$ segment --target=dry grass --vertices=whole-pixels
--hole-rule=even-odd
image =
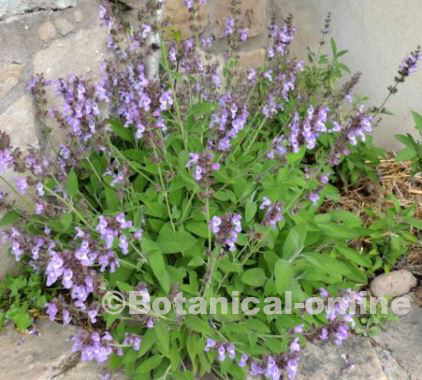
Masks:
[[[374,183],[366,178],[356,185],[345,190],[340,201],[335,203],[328,202],[324,205],[324,209],[328,210],[339,206],[360,216],[365,220],[367,220],[365,209],[371,209],[380,211],[393,206],[393,201],[389,198],[392,194],[398,199],[401,206],[405,208],[416,206],[416,210],[415,217],[422,219],[422,175],[412,175],[409,162],[397,162],[393,158],[382,160],[378,167],[379,183]]]
[[[377,211],[382,211],[393,206],[393,201],[390,199],[393,194],[403,208],[416,207],[415,217],[422,219],[422,174],[415,175],[411,173],[410,164],[407,162],[396,162],[392,157],[381,161],[377,169],[379,177],[379,183],[375,183],[366,178],[356,185],[344,190],[340,201],[334,203],[330,202],[326,203],[323,208],[327,211],[331,209],[341,207],[360,216],[365,224],[369,224],[372,220],[364,210],[370,209]],[[422,245],[412,246],[409,253],[397,266],[410,270],[417,275],[422,277]]]

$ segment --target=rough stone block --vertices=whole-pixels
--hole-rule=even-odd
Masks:
[[[242,0],[240,8],[240,19],[241,23],[244,23],[244,26],[249,28],[249,36],[254,37],[266,33],[267,27],[267,0]],[[230,16],[230,1],[224,0],[215,0],[213,3],[213,9],[211,13],[211,21],[213,26],[214,34],[219,38],[223,37],[224,33],[226,19]]]
[[[377,297],[381,297],[385,296],[394,297],[406,294],[413,288],[417,286],[417,280],[413,274],[407,270],[401,269],[403,270],[394,271],[380,275],[373,280],[370,285],[371,292]]]
[[[62,9],[70,7],[76,6],[79,0],[26,0],[20,1],[0,0],[0,19],[4,19],[13,16],[22,14],[26,12],[41,10],[56,9]]]
[[[192,19],[192,15],[183,4],[183,0],[167,0],[165,3],[164,13],[164,17],[168,22],[170,27],[182,33],[182,38],[188,38],[191,34],[190,26]],[[198,14],[196,15],[195,26],[201,30],[205,29],[208,24],[209,20],[210,6],[206,5],[201,7]]]
[[[0,98],[4,96],[15,86],[19,83],[24,65],[15,63],[6,64],[6,65],[0,69]]]
[[[94,72],[98,70],[100,63],[105,57],[105,30],[99,26],[88,30],[81,30],[65,39],[57,40],[52,43],[49,47],[36,53],[33,62],[34,72],[38,73],[43,72],[48,79],[56,79],[72,73],[79,73]]]
[[[5,112],[0,115],[0,122],[1,130],[9,134],[11,138],[12,145],[24,148],[37,143],[37,135],[34,123],[34,115],[32,101],[29,96],[24,95],[10,106]]]
[[[265,60],[266,53],[265,49],[261,48],[255,50],[239,52],[239,64],[240,68],[244,69],[245,68],[255,68],[259,67],[264,64]]]
[[[67,35],[74,30],[74,25],[66,19],[61,17],[55,20],[55,24],[59,32],[62,36],[66,36]]]
[[[70,338],[78,330],[72,326],[64,326],[44,320],[37,322],[35,329],[38,335],[25,335],[17,333],[13,328],[9,327],[0,333],[0,348],[2,352],[0,359],[0,371],[2,379],[13,380],[29,379],[34,380],[98,380],[105,369],[93,363],[81,362],[78,355],[72,354]],[[119,374],[114,374],[112,378],[115,380],[127,379]]]
[[[47,41],[55,38],[56,36],[56,29],[54,25],[50,22],[48,21],[44,23],[39,27],[38,32],[39,38],[43,41]]]

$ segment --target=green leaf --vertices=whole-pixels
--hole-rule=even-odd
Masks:
[[[18,295],[20,289],[22,289],[27,285],[27,281],[24,277],[20,276],[13,279],[12,280],[10,286],[9,284],[9,288],[11,291],[11,296],[15,297],[16,296]]]
[[[305,225],[297,225],[291,228],[283,245],[283,252],[283,257],[287,260],[291,259],[297,256],[301,253],[305,246],[305,241],[307,234],[307,229]]]
[[[108,187],[105,189],[105,193],[107,208],[111,211],[117,211],[119,208],[120,203],[118,198],[117,193],[115,190]]]
[[[247,223],[253,220],[258,208],[256,202],[255,202],[251,199],[246,203],[245,212],[245,220]]]
[[[124,141],[131,142],[133,141],[133,133],[129,128],[125,128],[122,123],[118,120],[110,120],[110,125],[113,132]]]
[[[72,224],[73,218],[73,214],[71,213],[66,213],[68,214],[63,214],[60,218],[60,222],[62,226],[62,230],[66,232],[69,230]]]
[[[18,330],[25,330],[31,326],[33,322],[32,318],[31,317],[27,311],[23,309],[14,309],[9,312],[7,316],[14,322]]]
[[[196,244],[196,239],[189,233],[185,231],[181,230],[177,231],[173,231],[170,224],[165,224],[161,230],[158,238],[157,243],[160,247],[161,251],[165,254],[181,252],[184,252],[192,248]]]
[[[153,272],[160,284],[165,293],[169,293],[170,289],[170,278],[168,273],[166,267],[165,261],[161,253],[155,252],[150,254],[148,258],[151,268]]]
[[[208,238],[209,230],[207,224],[202,222],[193,222],[186,224],[186,229],[191,232],[199,236],[204,238]]]
[[[414,149],[410,147],[406,147],[406,148],[397,153],[395,158],[398,162],[411,160],[417,157],[417,153]]]
[[[246,284],[253,287],[257,287],[262,286],[265,282],[267,278],[263,269],[261,268],[254,268],[248,270],[244,272],[241,278],[241,281]]]
[[[140,357],[146,354],[154,345],[156,341],[156,337],[154,329],[147,329],[147,330],[143,337],[142,338],[142,342],[140,351],[138,356]]]
[[[151,372],[151,371],[159,366],[163,359],[163,356],[159,355],[155,355],[143,361],[140,365],[136,370],[137,375],[138,374],[143,374]]]
[[[157,341],[157,345],[160,350],[165,356],[169,355],[170,344],[169,337],[169,332],[167,324],[163,321],[159,321],[154,327],[155,334]]]
[[[209,114],[213,112],[216,107],[216,105],[212,103],[204,102],[200,103],[198,103],[191,106],[188,112],[189,116],[196,116]]]
[[[415,128],[422,132],[422,115],[416,112],[412,111],[412,115],[415,122]]]
[[[337,48],[335,40],[332,38],[331,37],[330,42],[333,56],[336,57],[337,55]]]
[[[292,268],[291,263],[283,259],[279,259],[276,263],[274,268],[275,282],[277,292],[281,295],[287,290],[288,290],[291,284],[292,280],[294,276],[294,272]]]
[[[358,283],[366,283],[367,279],[364,273],[359,271],[349,264],[348,265],[344,262],[322,254],[316,253],[308,253],[303,257],[313,265],[328,274],[333,274],[331,273],[339,274],[352,280]]]
[[[206,336],[211,337],[215,335],[213,330],[206,321],[196,316],[188,315],[185,320],[184,323],[187,328],[191,330],[202,334]]]
[[[78,178],[73,168],[71,170],[67,178],[65,186],[66,191],[70,197],[74,197],[78,192],[79,191],[79,187]]]
[[[369,257],[361,255],[353,249],[348,247],[341,247],[336,250],[341,254],[341,255],[349,260],[354,263],[368,268],[372,267],[372,262]]]
[[[16,223],[20,218],[21,216],[18,212],[14,211],[9,211],[4,215],[0,221],[0,227],[3,227],[12,224]]]

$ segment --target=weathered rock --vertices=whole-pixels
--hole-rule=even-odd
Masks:
[[[388,273],[383,274],[377,277],[371,282],[370,289],[373,294],[378,297],[387,296],[394,297],[406,294],[413,288],[417,285],[417,280],[412,273],[406,270],[402,269],[402,270],[395,271]]]
[[[61,17],[55,20],[55,24],[59,32],[62,36],[66,36],[67,35],[74,30],[74,25],[66,19]]]
[[[301,363],[299,373],[297,380],[306,380],[310,379],[315,380],[338,380],[342,379],[346,380],[387,380],[383,372],[381,364],[373,348],[367,339],[359,337],[352,337],[346,341],[343,345],[339,346],[330,343],[323,345],[308,344],[301,359]]]
[[[400,367],[407,372],[409,380],[418,380],[422,379],[422,309],[418,307],[414,306],[412,310],[408,315],[401,317],[399,322],[390,322],[381,333],[373,338],[378,345],[385,350],[389,351],[394,359],[399,363]],[[406,379],[406,377],[400,378],[391,378],[397,380]]]
[[[0,115],[0,122],[1,130],[9,134],[11,138],[12,145],[23,148],[37,144],[37,133],[34,122],[34,115],[31,97],[24,95],[5,110],[7,111]]]
[[[249,51],[245,51],[239,52],[239,66],[242,68],[250,68],[248,67],[256,68],[262,65],[265,61],[265,57],[266,51],[262,48],[261,48]]]
[[[382,348],[376,345],[375,350],[380,361],[383,371],[385,375],[388,380],[402,380],[409,379],[409,375],[405,369],[401,367],[397,361],[389,351]]]
[[[165,3],[163,15],[165,20],[168,22],[170,29],[175,30],[181,33],[182,38],[188,38],[192,32],[190,28],[192,20],[192,15],[184,5],[182,0],[167,0]],[[209,19],[209,6],[208,4],[201,7],[200,8],[195,20],[195,27],[202,30],[208,25]]]
[[[76,73],[82,74],[88,72],[94,73],[97,72],[101,61],[105,58],[105,31],[101,26],[86,30],[81,30],[76,33],[71,35],[64,39],[54,41],[49,47],[38,52],[35,56],[33,62],[34,68],[34,72],[43,72],[48,79],[56,79],[61,76]]]
[[[28,12],[42,10],[48,10],[63,9],[69,7],[76,6],[78,1],[79,0],[34,0],[16,1],[0,0],[0,19],[4,19],[8,17],[21,14]]]
[[[50,22],[48,21],[44,23],[39,27],[38,32],[39,36],[42,41],[47,41],[52,39],[56,37],[56,29],[54,25]]]
[[[267,16],[266,12],[267,6],[267,0],[241,0],[241,13],[239,19],[242,24],[249,29],[249,36],[254,37],[266,33],[267,29]],[[215,35],[219,38],[223,37],[225,28],[225,22],[228,16],[230,16],[230,1],[224,0],[216,0],[212,2],[213,6],[213,10],[211,13],[211,19]]]
[[[23,68],[23,65],[18,63],[11,63],[3,66],[0,70],[0,98],[4,96],[15,86],[19,83]]]
[[[80,22],[83,20],[83,13],[78,9],[74,11],[73,16],[75,21],[79,23]]]
[[[2,379],[13,380],[29,379],[34,380],[99,380],[101,374],[105,369],[93,363],[81,362],[79,355],[72,353],[70,337],[76,332],[76,328],[71,326],[64,327],[58,324],[43,320],[38,322],[35,327],[40,336],[30,335],[21,335],[12,328],[6,328],[0,335],[0,349],[2,353],[0,360],[0,375]],[[112,380],[123,380],[124,376],[114,375]]]
[[[0,347],[2,353],[0,361],[0,371],[1,375],[4,379],[13,380],[30,379],[37,380],[47,380],[62,372],[65,366],[71,364],[70,344],[69,339],[75,330],[72,327],[64,328],[60,325],[43,321],[38,324],[39,336],[21,335],[11,328],[5,329],[0,336]]]

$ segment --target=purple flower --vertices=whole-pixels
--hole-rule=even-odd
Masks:
[[[289,380],[293,380],[296,376],[298,371],[298,367],[299,361],[298,363],[298,358],[294,357],[296,358],[289,359],[287,363],[287,370],[288,378]]]
[[[73,284],[72,277],[73,279],[73,274],[72,270],[68,269],[64,269],[62,276],[62,281],[64,288],[68,289],[72,288]]]
[[[274,359],[273,357],[269,356],[267,359],[267,365],[265,369],[264,374],[267,379],[275,380],[279,380],[281,376],[281,371]]]
[[[320,178],[320,182],[323,184],[328,184],[329,182],[329,177],[326,175],[322,175]]]
[[[220,361],[224,361],[226,358],[226,349],[224,345],[220,345],[218,348],[217,353],[218,351],[218,360]]]
[[[249,34],[249,30],[246,28],[244,28],[239,31],[240,40],[242,41],[246,41],[248,38]]]
[[[283,136],[279,136],[279,137],[274,138],[272,142],[272,148],[267,154],[267,158],[272,159],[279,158],[283,158],[287,152],[286,143],[287,143],[284,137]]]
[[[239,361],[238,365],[242,368],[246,366],[248,362],[249,356],[246,354],[242,354]]]
[[[47,280],[47,286],[50,286],[56,282],[59,277],[63,274],[63,263],[64,263],[61,257],[57,253],[53,253],[48,263],[46,268]]]
[[[231,35],[234,33],[235,21],[233,18],[234,17],[227,17],[226,19],[224,35],[226,37]]]
[[[261,210],[266,210],[265,216],[263,222],[264,225],[275,227],[279,221],[280,222],[283,218],[282,211],[282,207],[280,202],[276,202],[272,203],[267,197],[264,197],[260,207]]]
[[[259,363],[255,361],[254,360],[251,364],[249,372],[251,376],[259,376],[263,374],[264,374],[265,371]]]
[[[205,348],[204,349],[205,352],[209,352],[212,347],[213,349],[216,345],[216,341],[210,338],[208,338],[206,344]]]
[[[248,69],[247,72],[247,79],[252,82],[254,82],[256,79],[257,73],[255,69]]]
[[[400,77],[396,78],[396,82],[403,82],[408,76],[416,71],[418,62],[421,60],[422,56],[421,48],[419,45],[416,50],[410,53],[408,57],[405,58],[405,59],[400,66],[400,67],[398,72]]]
[[[336,345],[341,345],[345,339],[346,340],[349,336],[349,328],[348,326],[344,324],[340,324],[337,329],[335,333],[335,336],[334,341]]]
[[[172,96],[170,91],[163,92],[160,98],[160,108],[162,111],[166,111],[167,110],[173,105],[173,101]]]
[[[37,202],[35,205],[35,210],[34,210],[36,215],[42,215],[44,213],[45,209],[45,208],[44,204],[40,203]]]
[[[141,346],[142,338],[137,335],[126,333],[125,336],[125,340],[124,338],[123,344],[127,346],[131,346],[135,351],[139,351]]]
[[[64,325],[69,325],[72,319],[72,318],[69,311],[67,309],[63,309],[62,314],[62,320]]]
[[[186,167],[193,169],[193,176],[196,181],[201,184],[207,186],[211,184],[212,180],[213,172],[219,170],[220,166],[219,164],[213,161],[214,156],[212,152],[207,152],[203,153],[190,153],[190,157],[188,163],[187,161]]]
[[[99,309],[100,308],[96,307],[88,310],[87,313],[89,319],[91,323],[96,323],[97,319],[98,311],[99,313]]]
[[[5,170],[12,167],[14,160],[12,155],[9,149],[3,149],[1,150],[0,151],[0,174],[4,173]]]
[[[291,343],[289,349],[290,347],[290,352],[294,353],[295,352],[300,352],[301,348],[300,349],[299,339],[296,337]]]
[[[29,186],[26,177],[21,177],[16,180],[16,187],[20,194],[26,194],[27,191]]]
[[[242,229],[241,222],[241,215],[237,214],[227,214],[226,216],[220,217],[215,216],[211,219],[210,224],[210,228],[213,233],[216,237],[216,239],[219,244],[226,245],[229,249],[231,251],[235,250],[235,244]]]
[[[327,340],[328,338],[328,332],[327,328],[322,328],[320,333],[319,338],[320,339],[323,341]]]
[[[194,5],[194,1],[192,0],[184,0],[184,4],[187,9],[188,7],[188,10],[192,10]]]
[[[230,359],[234,359],[236,355],[236,352],[234,344],[231,343],[231,344],[226,345],[226,351],[228,355],[228,356]]]
[[[309,196],[309,200],[314,204],[315,204],[319,201],[320,197],[318,193],[314,192],[311,192]]]
[[[136,240],[141,240],[143,236],[143,229],[139,229],[135,231],[133,235]]]
[[[123,254],[126,255],[129,253],[128,244],[129,244],[126,236],[125,235],[121,235],[119,239],[119,246],[122,251]]]
[[[52,302],[48,303],[47,302],[46,308],[46,312],[48,316],[51,321],[55,321],[58,312],[58,308],[56,304]]]
[[[81,330],[78,334],[72,337],[73,346],[72,347],[72,352],[81,352],[81,359],[84,361],[89,361],[94,360],[100,364],[108,360],[108,359],[113,352],[117,352],[113,345],[113,339],[107,331],[101,335],[98,331],[89,332]]]

